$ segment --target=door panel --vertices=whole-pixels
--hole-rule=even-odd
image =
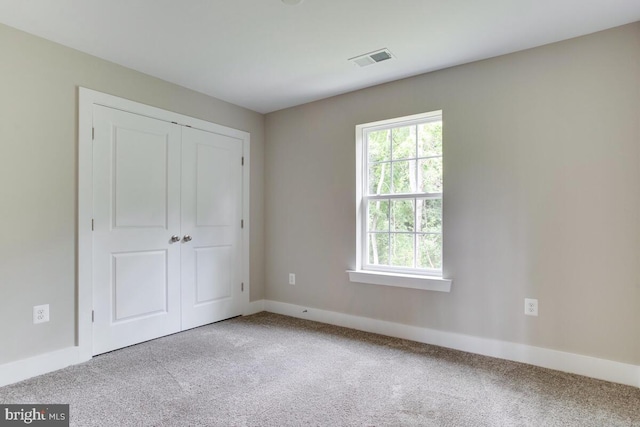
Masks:
[[[233,156],[238,154],[225,148],[199,143],[196,146],[196,194],[195,198],[196,214],[196,226],[200,227],[217,226],[232,226],[234,209],[233,185],[228,185],[232,175],[232,162],[237,161]]]
[[[167,271],[167,251],[145,251],[140,252],[117,254],[112,254],[112,288],[114,293],[113,298],[113,323],[125,320],[130,320],[160,313],[167,313],[167,294],[168,290]],[[139,285],[145,282],[145,286]]]
[[[242,141],[231,137],[190,128],[184,128],[182,135],[182,234],[192,236],[192,241],[181,243],[182,313],[182,328],[186,329],[221,320],[241,314],[241,234],[240,221],[241,217],[242,165]]]
[[[116,128],[113,143],[114,205],[115,209],[114,222],[114,227],[161,227],[166,229],[167,223],[168,195],[167,190],[167,166],[168,142],[165,135],[142,132],[131,129]]]
[[[196,265],[195,278],[195,284],[196,292],[194,304],[197,305],[209,303],[218,300],[232,298],[232,273],[229,268],[233,261],[232,246],[228,245],[226,246],[194,248]],[[215,283],[217,286],[210,286]]]
[[[180,243],[170,243],[171,234],[180,234],[180,127],[173,124],[100,106],[94,106],[94,121],[95,135],[93,143],[94,230],[93,235],[94,331],[94,355],[179,331],[180,327]]]

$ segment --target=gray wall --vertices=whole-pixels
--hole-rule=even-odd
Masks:
[[[584,37],[411,78],[269,114],[266,118],[265,182],[266,298],[273,300],[434,329],[527,344],[640,365],[640,259],[640,22]],[[355,125],[363,123],[439,109],[444,111],[445,159],[444,234],[446,276],[454,278],[451,294],[350,283],[344,270],[355,266]],[[539,298],[539,318],[523,315],[523,298]],[[288,272],[296,272],[297,286],[288,286]]]
[[[264,147],[264,116],[259,114],[116,65],[4,26],[0,25],[0,216],[2,225],[0,251],[0,364],[71,346],[75,343],[77,180],[77,87],[81,86],[250,132],[251,136],[251,300],[262,299],[264,295],[263,169]],[[32,305],[51,304],[51,322],[39,325],[32,325]]]

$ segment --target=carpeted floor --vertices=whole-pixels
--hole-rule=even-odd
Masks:
[[[141,344],[96,357],[91,361],[0,389],[0,403],[70,403],[71,425],[78,426],[516,426],[640,426],[640,389],[525,365],[268,313],[232,319]]]

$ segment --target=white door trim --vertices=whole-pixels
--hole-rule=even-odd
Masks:
[[[92,347],[93,335],[92,321],[93,299],[92,268],[92,241],[93,175],[92,147],[93,105],[99,105],[216,133],[234,137],[243,141],[243,154],[244,160],[242,198],[242,214],[244,222],[242,233],[242,278],[244,285],[244,292],[242,296],[243,312],[248,312],[250,297],[250,250],[249,246],[250,238],[250,134],[246,132],[125,99],[80,87],[79,92],[78,145],[78,208],[77,275],[78,279],[77,296],[77,328],[76,345],[79,349],[79,363],[91,359],[93,354]]]

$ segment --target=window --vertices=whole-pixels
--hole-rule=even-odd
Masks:
[[[357,184],[358,188],[357,213],[358,224],[357,239],[357,269],[350,272],[350,280],[370,283],[438,290],[449,290],[450,281],[442,279],[443,248],[442,219],[443,179],[443,132],[442,111],[437,111],[418,115],[356,126],[357,158]]]

